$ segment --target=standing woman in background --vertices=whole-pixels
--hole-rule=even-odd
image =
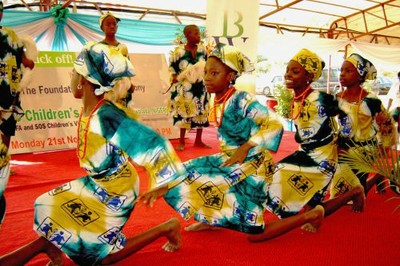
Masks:
[[[107,12],[100,17],[99,22],[101,30],[103,31],[105,35],[104,39],[99,43],[101,43],[117,47],[121,52],[124,56],[129,57],[128,49],[126,45],[121,43],[116,39],[116,35],[118,28],[118,24],[120,21],[120,19],[109,12]]]
[[[173,118],[173,124],[180,127],[180,140],[176,150],[184,150],[185,146],[185,137],[186,131],[192,128],[197,128],[194,146],[206,148],[212,148],[202,141],[202,136],[203,128],[209,126],[208,116],[209,112],[209,101],[210,95],[206,90],[203,84],[204,67],[206,58],[206,49],[201,41],[201,35],[199,27],[195,25],[187,25],[184,29],[184,35],[186,39],[186,43],[181,44],[172,51],[170,55],[170,65],[169,69],[171,76],[171,93],[170,100],[168,104],[168,108]]]
[[[125,44],[121,43],[116,39],[116,35],[118,30],[118,24],[121,20],[113,14],[108,12],[104,14],[99,18],[100,29],[104,32],[105,36],[103,40],[98,43],[112,46],[121,52],[122,55],[130,59],[129,54],[128,48]],[[121,99],[121,104],[126,105],[132,98],[132,94],[134,90],[133,83],[128,91],[126,99]],[[105,95],[108,97],[108,94]]]

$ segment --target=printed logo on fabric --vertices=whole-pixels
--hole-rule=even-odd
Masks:
[[[245,222],[249,224],[256,224],[257,220],[257,214],[254,212],[253,212],[246,210],[236,201],[234,204],[233,209],[233,215],[239,218],[239,219],[244,218]]]
[[[37,229],[38,232],[51,242],[60,248],[70,239],[72,235],[68,230],[64,228],[60,225],[54,220],[49,217],[46,217],[40,224]]]
[[[268,175],[272,175],[273,174],[277,171],[279,170],[278,165],[272,160],[274,159],[271,159],[264,161],[265,174],[268,176]]]
[[[189,171],[188,174],[187,178],[185,179],[185,183],[190,184],[191,184],[201,176],[201,174],[194,170],[195,171]]]
[[[294,188],[299,194],[303,196],[307,194],[314,185],[311,181],[311,180],[306,177],[299,174],[293,174],[288,180],[288,182],[292,188]]]
[[[336,193],[338,194],[342,194],[348,191],[352,188],[351,184],[345,179],[347,178],[342,177],[341,176],[336,184],[334,184],[334,191],[338,192]],[[336,177],[335,178],[336,180]]]
[[[184,202],[179,208],[178,210],[182,217],[186,220],[187,220],[196,212],[196,208],[188,202]]]
[[[125,201],[128,197],[124,195],[120,195],[112,193],[108,193],[104,188],[100,187],[98,187],[94,193],[95,196],[110,209],[114,211],[118,211],[123,205]]]
[[[74,63],[80,66],[83,66],[85,62],[84,57],[84,53],[81,52],[76,59]]]
[[[79,199],[74,199],[65,203],[61,206],[64,211],[68,214],[78,223],[83,226],[84,226],[91,223],[96,220],[100,217],[95,211],[91,210]]]
[[[333,160],[325,160],[321,161],[318,167],[318,168],[321,172],[325,174],[329,177],[333,177],[334,174],[336,170],[336,162]]]
[[[282,199],[276,196],[275,196],[271,199],[271,203],[269,205],[268,203],[268,207],[275,215],[279,215],[283,212],[285,212],[289,211],[289,207],[282,201]]]
[[[240,169],[242,168],[238,168],[236,169],[230,173],[229,174],[229,175],[224,177],[224,180],[231,186],[233,186],[241,181],[247,175]]]
[[[199,216],[199,220],[198,218],[199,222],[200,222],[210,225],[215,226],[219,225],[219,224],[218,220],[213,217],[204,215],[205,214],[200,213]]]
[[[159,173],[154,175],[155,181],[156,184],[160,184],[173,177],[177,171],[177,170],[172,167],[175,164],[169,159],[170,157],[167,153],[163,151],[158,151],[151,159],[150,164],[153,164],[154,172],[155,173]]]
[[[114,245],[119,238],[120,238],[120,234],[121,228],[119,227],[113,227],[111,228],[102,234],[98,236],[98,239],[102,242],[110,245]]]
[[[300,129],[300,134],[302,139],[307,139],[315,135],[315,129],[312,127],[306,127],[308,128],[304,128]]]
[[[224,194],[220,191],[218,187],[210,181],[208,181],[198,188],[197,191],[205,203],[205,206],[211,208],[219,210],[222,208],[224,198]]]

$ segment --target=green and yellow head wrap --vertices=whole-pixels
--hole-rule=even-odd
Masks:
[[[375,67],[371,62],[360,55],[355,53],[354,53],[349,56],[346,60],[347,61],[354,65],[360,75],[363,79],[363,81],[368,80],[375,80],[377,75],[377,71]]]
[[[307,72],[313,74],[314,76],[312,81],[318,80],[322,73],[322,71],[325,65],[324,61],[315,53],[310,51],[310,50],[303,48],[294,56],[291,60],[298,62]]]
[[[233,70],[237,72],[237,76],[239,76],[243,73],[252,71],[254,69],[250,62],[250,60],[236,47],[220,43],[216,47],[210,54],[209,57],[216,57],[221,60],[224,64]]]

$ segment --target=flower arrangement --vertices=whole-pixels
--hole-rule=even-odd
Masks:
[[[291,119],[291,108],[293,97],[293,91],[288,89],[282,85],[277,84],[274,90],[275,99],[276,97],[277,101],[277,106],[275,107],[276,113],[282,117],[287,119]]]

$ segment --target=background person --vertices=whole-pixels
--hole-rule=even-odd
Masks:
[[[390,89],[387,96],[389,97],[389,102],[391,98],[392,115],[393,119],[396,121],[397,125],[397,129],[398,135],[400,132],[400,125],[399,121],[400,113],[400,70],[397,74],[397,79],[393,84]]]
[[[99,22],[101,30],[103,31],[105,36],[103,40],[99,42],[102,43],[113,46],[117,47],[121,52],[123,55],[129,58],[129,54],[128,49],[126,45],[121,43],[116,39],[116,35],[118,30],[118,24],[121,20],[113,14],[109,12],[107,12],[100,17]]]
[[[20,93],[23,87],[21,83],[23,76],[24,68],[32,70],[34,67],[34,61],[37,57],[28,58],[24,51],[24,43],[15,33],[12,29],[0,25],[0,113],[0,135],[1,133],[0,148],[1,152],[0,159],[0,227],[5,215],[6,207],[6,203],[4,195],[4,191],[6,188],[10,173],[10,168],[9,159],[10,161],[9,150],[11,137],[15,135],[17,121],[25,114],[21,106]],[[37,54],[36,45],[28,39],[24,40],[29,43],[29,47],[33,47],[32,54]],[[0,22],[3,17],[3,2],[0,0]],[[31,72],[25,71],[25,83],[28,82],[27,78],[31,76]]]
[[[173,124],[180,127],[180,139],[176,150],[184,150],[185,146],[185,137],[186,131],[196,127],[196,137],[194,142],[194,146],[208,148],[212,148],[202,142],[202,136],[203,128],[209,126],[208,116],[209,114],[209,100],[210,96],[204,87],[203,82],[204,65],[206,58],[206,49],[201,41],[201,35],[199,27],[195,25],[187,25],[184,29],[184,35],[186,39],[186,43],[179,44],[170,54],[170,65],[169,69],[171,76],[171,80],[170,99],[168,105],[168,109],[173,118]]]
[[[129,52],[127,47],[125,44],[121,43],[116,39],[116,35],[118,30],[118,24],[121,20],[113,14],[108,12],[104,14],[99,18],[99,24],[101,29],[105,35],[104,39],[99,42],[100,43],[112,46],[119,50],[121,53],[129,59]],[[127,99],[120,99],[122,105],[126,105],[132,98],[132,94],[134,90],[133,83],[131,87],[128,91]],[[106,98],[109,96],[106,94]]]

